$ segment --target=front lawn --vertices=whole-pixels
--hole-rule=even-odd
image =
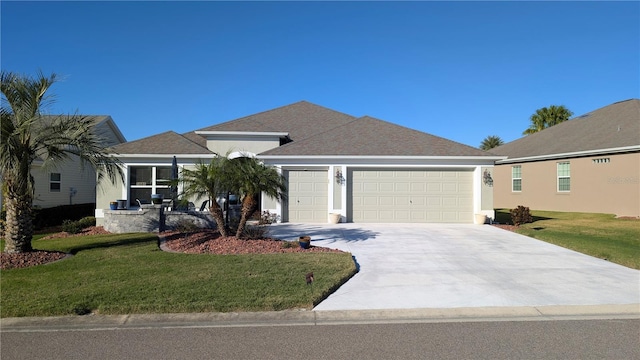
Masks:
[[[350,253],[295,253],[240,255],[182,254],[162,252],[157,245],[157,236],[153,234],[111,234],[33,241],[33,248],[40,250],[54,250],[75,253],[72,258],[50,264],[21,269],[3,270],[0,277],[1,317],[66,315],[92,312],[104,314],[206,312],[267,311],[300,308],[308,309],[318,303],[355,273],[355,265]],[[315,280],[312,285],[306,285],[305,276],[308,272],[314,272]]]
[[[640,220],[634,219],[617,219],[614,215],[604,214],[537,211],[531,210],[535,222],[521,225],[516,231],[521,234],[577,251],[585,254],[604,259],[635,269],[640,269]],[[496,213],[496,219],[501,223],[510,223],[509,210],[500,208]]]

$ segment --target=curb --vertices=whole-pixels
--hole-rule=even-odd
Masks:
[[[317,325],[364,324],[460,322],[501,321],[536,321],[569,320],[622,319],[640,319],[640,304],[628,304],[624,305],[591,305],[569,306],[458,308],[442,309],[410,309],[313,311],[301,310],[291,310],[272,312],[206,313],[152,314],[111,315],[4,318],[0,319],[0,332],[67,331],[135,329],[146,328],[215,327],[232,327]]]

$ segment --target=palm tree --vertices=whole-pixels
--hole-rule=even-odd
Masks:
[[[179,181],[183,183],[183,196],[188,197],[207,198],[209,201],[209,211],[212,215],[216,223],[221,236],[226,237],[227,231],[222,208],[218,205],[217,198],[218,195],[228,192],[231,178],[230,173],[229,160],[225,157],[219,156],[211,160],[210,164],[205,164],[201,162],[197,164],[194,170],[184,168]]]
[[[258,203],[255,199],[262,193],[274,199],[282,200],[286,198],[286,182],[284,178],[275,168],[265,165],[257,159],[252,157],[241,157],[230,161],[234,164],[234,185],[231,190],[238,193],[242,198],[241,216],[236,233],[236,237],[241,237],[244,231],[247,221],[253,212],[257,209]]]
[[[482,150],[487,151],[493,148],[503,145],[504,143],[502,139],[498,136],[492,135],[491,136],[487,136],[481,143],[480,148]]]
[[[0,75],[0,88],[2,95],[2,106],[0,110],[0,167],[6,211],[5,252],[27,252],[32,250],[31,242],[33,233],[32,210],[34,195],[34,179],[31,174],[31,167],[36,159],[41,160],[43,168],[49,168],[73,157],[79,158],[82,166],[90,165],[95,169],[100,180],[106,175],[114,184],[118,176],[122,179],[123,175],[119,160],[113,156],[109,149],[102,147],[103,141],[93,130],[93,119],[77,115],[43,116],[42,111],[49,102],[46,93],[57,80],[57,76],[53,74],[47,77],[40,73],[35,77],[19,75],[15,73],[2,71]]]
[[[536,111],[530,118],[531,123],[530,127],[523,132],[523,135],[529,135],[540,131],[552,126],[556,125],[569,119],[574,113],[562,105],[557,106],[552,104],[550,107],[544,107]]]

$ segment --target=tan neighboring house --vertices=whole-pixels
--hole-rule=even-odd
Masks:
[[[640,99],[631,99],[609,105],[493,149],[491,153],[507,156],[507,159],[497,161],[494,176],[494,205],[498,208],[513,208],[521,204],[537,210],[601,213],[608,213],[620,216],[640,217]]]
[[[96,171],[89,166],[82,167],[79,160],[73,158],[60,164],[55,168],[42,168],[42,160],[35,160],[30,170],[35,182],[34,207],[47,208],[63,205],[90,203],[96,202]],[[105,139],[103,145],[107,147],[126,142],[125,138],[111,117],[107,115],[90,115],[94,122],[94,131]],[[0,204],[3,202],[0,193]]]
[[[96,215],[100,224],[111,201],[126,200],[129,209],[138,208],[137,199],[149,201],[151,194],[160,193],[168,197],[172,158],[176,157],[179,168],[191,167],[200,161],[207,163],[215,156],[228,154],[256,156],[264,162],[277,168],[287,179],[288,199],[282,202],[263,196],[260,208],[276,214],[284,222],[327,223],[338,215],[342,222],[392,222],[399,223],[428,222],[473,223],[475,213],[494,217],[493,192],[486,176],[492,174],[494,162],[502,158],[469,146],[367,116],[356,117],[302,101],[293,104],[181,134],[171,131],[115,146],[125,167],[126,181],[115,186],[103,186],[108,190],[98,193]]]

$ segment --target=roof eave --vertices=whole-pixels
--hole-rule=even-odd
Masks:
[[[153,159],[162,158],[166,158],[176,156],[176,158],[213,158],[218,155],[214,153],[198,154],[181,154],[175,153],[177,154],[115,154],[113,155],[119,158],[155,158]]]
[[[324,159],[330,160],[334,159],[338,160],[351,159],[373,160],[377,159],[392,160],[468,160],[488,160],[495,161],[507,159],[507,156],[405,156],[407,155],[396,156],[354,155],[257,155],[258,158],[266,160],[276,160],[280,159],[284,160],[295,159],[307,159],[311,160]]]
[[[496,161],[496,164],[504,164],[524,162],[528,162],[548,160],[568,158],[572,158],[590,156],[603,155],[639,151],[640,151],[640,145],[632,145],[634,146],[619,147],[615,148],[591,150],[584,151],[553,154],[535,156],[515,158],[511,159],[507,157],[503,160]]]

